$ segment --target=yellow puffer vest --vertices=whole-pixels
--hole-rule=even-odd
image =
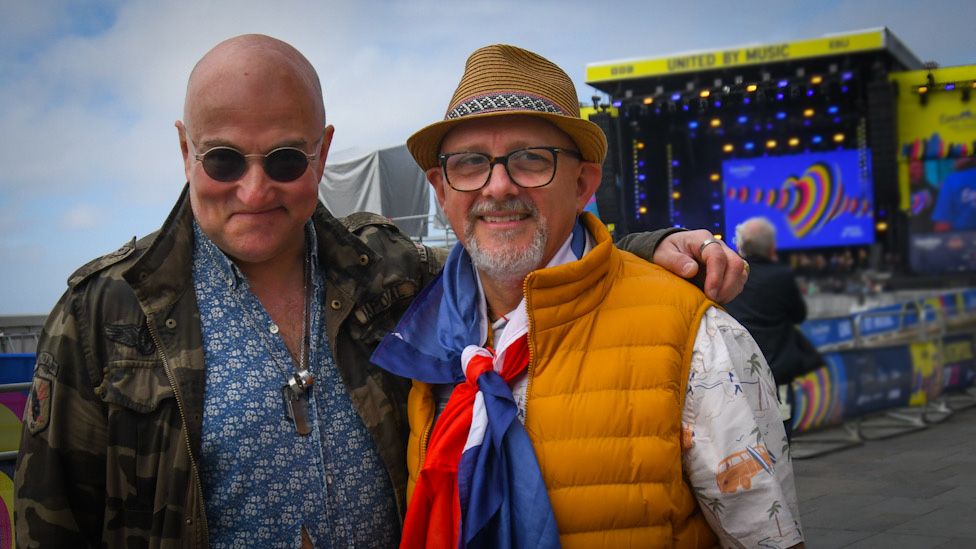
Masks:
[[[550,497],[563,547],[713,547],[717,542],[681,472],[681,417],[693,344],[702,313],[711,304],[696,287],[615,247],[601,223],[588,215],[584,221],[597,244],[582,260],[529,274],[525,284],[529,322],[530,358],[525,427],[533,444]],[[412,494],[433,418],[434,404],[430,386],[416,381],[409,397],[410,438],[408,453],[409,480],[408,497]]]

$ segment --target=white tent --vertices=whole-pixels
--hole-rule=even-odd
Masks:
[[[359,211],[371,211],[392,219],[405,234],[414,237],[427,236],[427,218],[400,220],[395,218],[407,216],[427,215],[430,207],[428,185],[424,172],[418,167],[404,144],[379,150],[348,149],[330,154],[319,189],[319,198],[334,215],[341,217]]]

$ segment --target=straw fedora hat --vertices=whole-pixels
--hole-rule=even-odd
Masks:
[[[515,114],[541,118],[548,121],[571,137],[585,160],[602,164],[607,152],[607,139],[600,127],[580,117],[579,105],[574,84],[564,71],[548,60],[532,52],[513,46],[496,44],[477,49],[467,60],[464,73],[450,103],[444,120],[430,125],[413,134],[407,141],[407,147],[417,163],[425,171],[438,165],[439,148],[445,135],[457,125],[469,120]]]

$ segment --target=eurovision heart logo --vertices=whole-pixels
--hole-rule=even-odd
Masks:
[[[798,239],[817,232],[827,223],[843,214],[861,217],[870,214],[870,204],[868,200],[845,196],[840,172],[829,164],[824,162],[816,162],[808,167],[801,176],[788,176],[778,189],[764,189],[746,186],[735,188],[729,188],[726,195],[729,200],[760,205],[782,212],[793,235]]]
[[[842,209],[843,198],[843,187],[838,173],[834,172],[827,163],[817,162],[806,169],[801,177],[788,177],[782,185],[780,191],[785,197],[785,215],[792,232],[798,238],[802,238],[811,232],[819,230],[825,223],[838,215]]]

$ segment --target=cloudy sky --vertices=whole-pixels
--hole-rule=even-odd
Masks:
[[[65,288],[66,276],[87,260],[114,249],[134,235],[144,235],[158,227],[184,184],[174,121],[181,116],[185,79],[196,60],[218,41],[241,33],[262,32],[290,42],[307,56],[322,76],[329,119],[337,128],[333,150],[356,147],[375,148],[402,143],[412,131],[441,117],[469,52],[487,43],[508,42],[539,52],[564,67],[575,80],[580,97],[588,100],[594,91],[583,82],[586,63],[633,57],[657,57],[681,52],[812,38],[832,33],[887,26],[919,57],[945,66],[976,63],[973,23],[976,19],[976,1],[958,0],[695,1],[640,1],[604,2],[509,0],[479,1],[225,1],[0,0],[0,175],[0,314],[46,314]]]

